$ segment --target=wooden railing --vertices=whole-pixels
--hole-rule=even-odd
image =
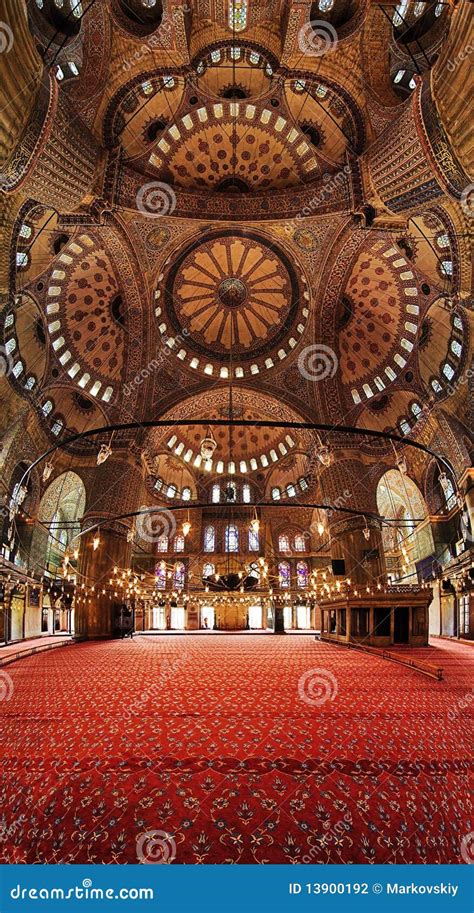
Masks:
[[[336,641],[325,637],[321,633],[321,639],[328,643],[333,643],[342,646],[362,651],[379,657],[408,667],[438,681],[443,680],[443,668],[439,667],[411,658],[400,656],[399,654],[393,653],[385,649],[349,642]]]

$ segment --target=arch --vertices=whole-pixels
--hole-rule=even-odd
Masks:
[[[391,520],[399,521],[383,527],[382,537],[384,550],[386,557],[388,574],[398,578],[409,578],[408,582],[415,583],[416,563],[434,553],[434,538],[428,518],[429,514],[425,500],[417,484],[408,476],[397,469],[389,469],[380,478],[377,487],[377,507],[381,515]]]
[[[41,567],[49,565],[58,566],[61,562],[66,550],[80,531],[80,521],[84,514],[86,505],[86,491],[84,483],[79,475],[72,471],[67,471],[58,476],[46,489],[40,501],[38,516],[39,524],[34,530],[32,542],[32,555],[36,563]]]

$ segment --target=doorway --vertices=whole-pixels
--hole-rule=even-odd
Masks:
[[[209,605],[204,605],[201,609],[201,616],[200,625],[201,629],[208,630],[213,630],[215,622],[215,611],[213,606]]]
[[[404,644],[408,644],[409,640],[409,611],[408,607],[401,606],[397,606],[394,611],[394,643]]]
[[[171,606],[171,629],[176,630],[185,630],[185,611],[184,607],[180,606]]]
[[[262,619],[262,608],[261,604],[256,604],[249,607],[248,619],[249,629],[253,630],[257,629],[259,630],[263,628]]]

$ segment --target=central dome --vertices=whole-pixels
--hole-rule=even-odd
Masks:
[[[262,355],[268,358],[271,347],[281,347],[294,324],[299,310],[298,280],[293,265],[283,251],[262,236],[248,232],[219,231],[204,238],[197,239],[183,251],[171,268],[165,280],[166,317],[170,319],[175,335],[186,330],[186,343],[198,355],[204,355],[210,360],[227,360],[232,349],[240,363]]]
[[[248,296],[248,290],[246,284],[241,280],[235,277],[230,277],[222,281],[218,289],[218,295],[220,300],[225,306],[233,308],[238,307],[244,303]]]

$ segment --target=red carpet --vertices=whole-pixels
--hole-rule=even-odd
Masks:
[[[175,863],[385,863],[460,863],[463,837],[474,830],[468,780],[472,750],[469,738],[474,650],[467,646],[442,642],[415,654],[445,669],[445,680],[440,683],[375,657],[316,642],[311,636],[254,637],[232,636],[211,637],[171,636],[72,646],[25,659],[0,671],[12,679],[13,696],[0,702],[2,729],[2,771],[0,826],[0,862],[137,863],[137,838],[155,828],[168,833]]]

